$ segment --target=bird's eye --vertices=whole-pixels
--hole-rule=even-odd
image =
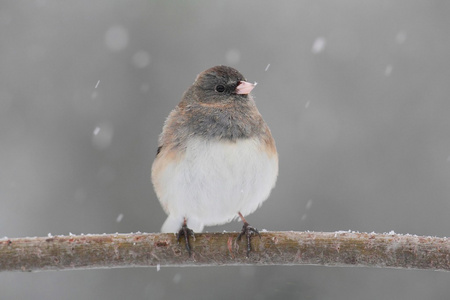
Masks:
[[[224,92],[225,91],[225,87],[222,85],[217,85],[215,88],[216,91],[220,93]]]

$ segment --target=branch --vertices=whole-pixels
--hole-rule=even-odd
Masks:
[[[252,240],[252,251],[249,258],[246,258],[246,240],[234,243],[238,233],[204,233],[196,235],[196,240],[191,242],[193,250],[192,256],[189,257],[182,241],[179,245],[174,234],[116,234],[42,237],[28,238],[0,239],[0,271],[32,271],[74,269],[86,269],[149,266],[207,266],[230,265],[311,265],[334,266],[357,266],[387,268],[424,269],[450,271],[450,240],[446,238],[428,237],[408,235],[343,232],[262,232],[260,240],[256,235]]]

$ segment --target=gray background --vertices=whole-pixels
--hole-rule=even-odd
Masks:
[[[64,234],[131,232],[158,232],[165,218],[150,182],[150,170],[157,146],[157,140],[165,118],[198,73],[214,65],[225,64],[236,67],[250,80],[259,83],[253,95],[276,140],[280,158],[280,173],[276,187],[268,201],[247,219],[257,228],[271,230],[302,230],[321,231],[350,230],[449,236],[450,150],[450,2],[445,0],[362,1],[358,0],[326,1],[200,1],[186,2],[154,1],[41,1],[2,1],[0,9],[0,236],[16,237]],[[230,298],[285,299],[448,299],[450,274],[436,272],[353,268],[297,267],[162,268],[159,272],[152,268],[0,274],[0,299],[168,299],[178,297],[186,299]],[[238,230],[241,225],[236,222],[206,230]]]

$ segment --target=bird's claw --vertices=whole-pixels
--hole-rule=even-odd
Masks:
[[[177,235],[177,241],[179,245],[181,237],[182,236],[184,236],[185,242],[185,247],[188,252],[190,258],[191,254],[191,247],[190,245],[189,236],[192,236],[195,242],[195,238],[194,231],[189,228],[188,228],[186,224],[183,224],[182,228],[179,231]]]
[[[236,242],[241,240],[242,236],[244,236],[245,234],[247,241],[247,251],[246,256],[249,257],[249,253],[251,252],[251,237],[256,234],[258,235],[261,240],[261,236],[258,230],[255,228],[251,226],[246,222],[244,222],[244,224],[240,233],[237,237],[236,240]]]

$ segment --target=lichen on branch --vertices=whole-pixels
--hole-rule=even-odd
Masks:
[[[192,251],[191,258],[186,251],[182,240],[178,245],[175,234],[148,233],[56,236],[45,237],[0,239],[0,271],[31,271],[131,267],[158,266],[199,266],[240,265],[311,265],[334,266],[357,266],[387,268],[424,269],[450,271],[450,240],[446,238],[428,237],[390,233],[383,234],[350,232],[261,232],[261,239],[256,236],[252,240],[252,251],[247,259],[245,241],[235,242],[238,233],[206,233],[196,234],[196,239],[191,241]]]

